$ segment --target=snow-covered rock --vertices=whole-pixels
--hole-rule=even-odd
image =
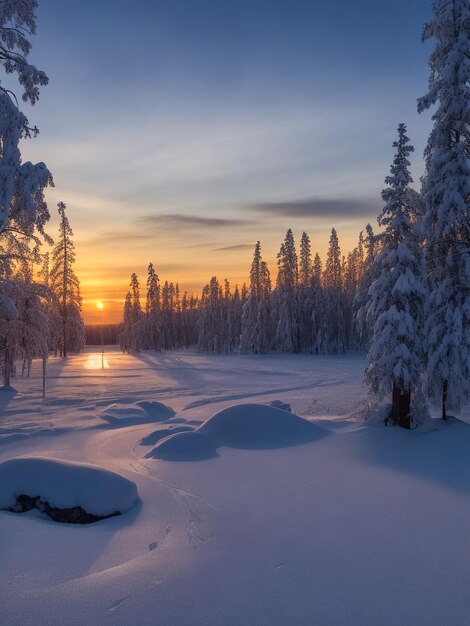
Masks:
[[[326,431],[320,427],[304,419],[286,411],[270,406],[258,404],[241,404],[224,409],[212,417],[197,430],[210,435],[216,440],[218,445],[249,449],[260,449],[284,447],[308,442],[326,435]]]
[[[217,456],[217,443],[209,434],[195,431],[190,432],[181,432],[167,437],[159,442],[152,451],[147,454],[145,458],[153,458],[174,461],[195,461],[213,458]]]
[[[21,457],[8,460],[0,464],[0,509],[14,509],[19,495],[26,495],[34,498],[38,496],[51,507],[66,509],[80,507],[90,514],[102,517],[129,511],[137,502],[138,495],[135,483],[118,474],[96,466],[49,458],[37,457]]]
[[[100,418],[111,426],[118,427],[123,427],[150,422],[162,422],[172,418],[175,414],[172,408],[165,405],[159,402],[151,401],[142,401],[135,403],[115,403],[103,408],[100,414]]]

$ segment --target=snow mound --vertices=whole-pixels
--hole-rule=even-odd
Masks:
[[[296,415],[272,406],[256,404],[241,404],[224,409],[205,422],[197,431],[210,435],[216,440],[218,445],[246,449],[264,449],[286,447],[308,442],[326,435],[327,431]]]
[[[0,463],[0,509],[16,509],[19,496],[39,497],[41,501],[51,507],[62,509],[72,509],[79,506],[88,514],[100,517],[105,517],[129,511],[137,503],[138,495],[135,483],[118,474],[96,466],[77,463],[56,459],[37,457],[19,457]]]
[[[151,445],[155,445],[159,441],[164,438],[177,433],[182,432],[187,432],[195,430],[193,427],[185,425],[171,425],[166,428],[161,428],[153,432],[139,441],[139,444],[144,446]]]
[[[176,415],[176,412],[170,407],[160,402],[156,401],[138,401],[136,404],[140,407],[150,416],[154,418],[154,421],[164,421],[171,418]]]
[[[153,458],[172,461],[198,461],[213,458],[217,456],[217,442],[209,435],[201,432],[193,431],[191,432],[181,432],[167,437],[159,442],[152,451],[147,454],[145,458]]]
[[[175,415],[173,409],[159,402],[147,401],[142,401],[135,403],[115,403],[103,408],[100,414],[100,418],[111,426],[122,427],[151,422],[160,422],[168,420]]]

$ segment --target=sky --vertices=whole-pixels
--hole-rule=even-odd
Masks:
[[[53,217],[48,230],[53,237],[57,230],[56,202],[64,200],[74,233],[77,252],[76,270],[82,285],[85,322],[119,322],[131,272],[137,272],[144,292],[148,262],[153,262],[161,279],[179,283],[181,291],[199,292],[212,275],[240,284],[247,280],[255,241],[261,240],[263,255],[274,275],[276,254],[288,228],[292,228],[298,242],[304,229],[312,238],[312,248],[325,258],[331,227],[337,228],[343,253],[354,248],[359,231],[370,221],[374,226],[382,205],[380,194],[393,157],[393,144],[398,124],[405,121],[416,150],[411,161],[416,182],[423,172],[422,154],[431,126],[430,114],[417,115],[416,100],[427,91],[429,44],[420,43],[422,24],[431,16],[431,0],[158,0],[39,0],[37,27],[29,60],[48,73],[50,81],[35,108],[25,106],[30,121],[41,129],[38,138],[22,143],[24,159],[46,162],[57,185],[46,194]],[[98,300],[105,303],[103,319],[96,306]]]

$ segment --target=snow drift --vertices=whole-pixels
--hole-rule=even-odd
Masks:
[[[318,426],[290,412],[271,406],[256,404],[242,404],[226,408],[215,415],[199,427],[198,431],[212,436],[217,442],[221,446],[249,449],[264,449],[284,447],[305,443],[324,436],[327,432]]]
[[[147,454],[145,458],[155,458],[167,460],[200,460],[217,456],[216,449],[221,446],[246,449],[269,449],[285,447],[306,443],[325,436],[328,432],[324,429],[290,412],[271,405],[251,404],[241,404],[224,409],[212,417],[192,432],[180,432],[174,435],[169,428],[158,431],[141,440],[140,444],[151,445],[161,439],[152,451]],[[163,432],[169,435],[163,439]],[[181,426],[182,431],[188,427]]]
[[[48,507],[64,510],[80,507],[87,514],[101,518],[124,513],[130,510],[139,499],[135,483],[114,472],[92,465],[82,464],[56,459],[37,457],[19,457],[0,463],[0,509],[21,510],[18,506],[20,496],[28,496],[31,500],[36,498]]]
[[[151,445],[155,445],[159,441],[169,436],[182,432],[187,432],[195,430],[193,427],[185,425],[170,425],[165,428],[161,428],[151,433],[139,441],[139,444],[146,446]]]
[[[122,427],[150,422],[163,422],[173,417],[175,413],[172,408],[167,406],[162,403],[154,401],[142,401],[135,403],[114,403],[102,409],[100,418],[111,426]]]
[[[208,434],[196,431],[190,432],[181,432],[167,437],[159,442],[152,451],[147,454],[145,458],[153,458],[174,461],[195,461],[213,458],[217,456],[217,442]]]

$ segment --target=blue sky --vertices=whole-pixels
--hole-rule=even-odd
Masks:
[[[163,278],[178,280],[183,288],[197,290],[214,274],[240,282],[247,277],[254,241],[260,239],[273,272],[276,251],[287,228],[292,227],[298,238],[304,229],[312,236],[314,249],[324,255],[331,226],[337,227],[344,252],[352,247],[360,229],[380,212],[380,192],[393,155],[392,145],[399,122],[405,121],[417,150],[412,162],[415,180],[422,174],[422,152],[431,126],[430,115],[417,116],[416,99],[426,91],[429,44],[420,44],[421,25],[431,14],[431,0],[364,1],[353,3],[340,0],[240,1],[40,0],[32,61],[49,73],[50,85],[43,90],[38,105],[27,113],[41,131],[39,138],[23,147],[26,158],[46,161],[55,176],[56,188],[49,195],[50,201],[65,200],[77,236],[78,264],[87,305],[102,298],[109,301],[109,308],[116,316],[132,270],[138,271],[143,281],[146,264],[152,259]]]

